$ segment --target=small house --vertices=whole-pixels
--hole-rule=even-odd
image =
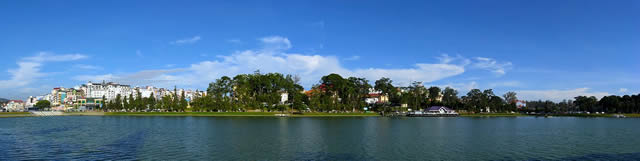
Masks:
[[[457,113],[453,110],[447,107],[443,106],[434,106],[430,107],[427,111],[427,113],[436,114],[455,114]]]

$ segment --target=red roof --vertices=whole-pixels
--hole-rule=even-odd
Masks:
[[[10,102],[14,102],[23,103],[23,101],[21,100],[10,100]]]

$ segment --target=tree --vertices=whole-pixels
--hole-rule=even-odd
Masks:
[[[459,92],[454,89],[449,87],[446,87],[443,92],[442,101],[445,106],[452,108],[457,109],[460,103],[458,96],[457,97],[458,93]]]
[[[114,102],[113,108],[117,110],[119,110],[123,109],[123,106],[121,96],[120,94],[117,94],[115,99]]]
[[[605,112],[610,113],[626,111],[628,111],[629,110],[625,109],[624,103],[625,103],[622,97],[612,95],[610,96],[604,96],[598,103],[604,110]]]
[[[330,97],[332,101],[328,102],[325,102],[325,104],[330,104],[332,110],[343,110],[342,101],[344,99],[346,99],[347,91],[346,93],[345,89],[347,85],[347,81],[341,76],[337,74],[333,73],[326,76],[322,76],[320,84],[321,84],[321,88],[323,88],[324,93],[323,93],[325,97]]]
[[[506,106],[507,108],[503,110],[508,110],[515,111],[517,107],[516,108],[517,98],[516,93],[511,91],[506,93],[503,96],[507,104]]]
[[[574,102],[575,104],[579,109],[579,110],[584,111],[594,112],[595,110],[595,104],[596,106],[598,99],[593,96],[589,97],[585,96],[578,96],[576,97]]]
[[[470,111],[479,112],[481,108],[482,108],[486,107],[486,103],[483,103],[484,96],[482,92],[478,89],[473,89],[469,91],[465,97],[463,97],[463,100],[465,104],[465,109]]]
[[[422,82],[415,82],[415,80],[409,88],[409,93],[410,99],[409,106],[413,107],[416,109],[420,109],[425,106],[422,105],[427,102],[425,102],[428,92],[426,88],[422,85]]]
[[[133,110],[135,109],[137,105],[135,104],[133,95],[131,93],[128,98],[129,98],[127,101],[128,106],[127,109],[128,110]]]
[[[147,103],[147,108],[149,108],[154,109],[156,105],[156,103],[155,94],[152,92],[147,100],[146,105]]]
[[[441,89],[439,87],[433,86],[429,88],[428,87],[428,91],[429,95],[428,94],[429,99],[432,103],[435,102],[439,102],[437,98],[441,96]]]
[[[366,103],[365,104],[364,100],[367,96],[371,87],[370,83],[364,78],[350,77],[347,79],[348,83],[347,90],[348,100],[348,104],[352,106],[352,111],[359,110],[363,107],[364,107]]]
[[[184,112],[185,111],[187,106],[188,106],[188,103],[186,99],[184,89],[181,93],[180,102],[180,110]]]
[[[39,101],[33,106],[40,110],[43,110],[50,107],[51,105],[51,103],[47,100],[41,100]]]
[[[506,103],[513,103],[515,104],[517,100],[517,97],[515,92],[510,92],[512,91],[505,93],[503,96],[505,100],[506,101],[508,102]]]
[[[398,97],[398,92],[397,88],[392,85],[393,81],[389,78],[383,77],[380,79],[375,81],[374,86],[375,89],[381,91],[383,95],[388,97],[390,101],[384,104],[383,103],[383,107],[387,107],[390,105],[396,105],[400,104],[400,97]]]
[[[137,111],[141,109],[142,109],[143,106],[146,106],[144,100],[143,98],[142,100],[142,95],[139,89],[136,89],[136,96],[134,106],[135,110]]]

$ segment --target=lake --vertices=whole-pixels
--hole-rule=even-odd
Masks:
[[[56,117],[38,117],[0,118],[0,160],[30,160],[34,159],[59,160],[81,159],[86,160],[112,159],[117,160],[320,160],[640,160],[640,119],[556,117],[552,118],[536,117],[504,117],[482,118],[459,117],[453,118],[398,118],[376,117],[317,117],[295,118],[259,117],[165,117],[103,116],[60,116]]]

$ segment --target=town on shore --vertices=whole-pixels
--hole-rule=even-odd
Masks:
[[[309,90],[305,90],[299,83],[300,77],[278,73],[261,73],[257,71],[251,74],[242,74],[231,77],[224,76],[210,83],[206,90],[199,90],[160,88],[151,86],[137,87],[110,82],[91,82],[70,88],[61,87],[53,88],[50,93],[39,96],[30,96],[24,100],[0,100],[1,112],[51,111],[68,112],[106,112],[133,113],[156,112],[160,113],[211,112],[234,113],[261,112],[279,112],[284,114],[323,113],[348,114],[372,114],[412,116],[442,116],[463,114],[464,115],[474,114],[483,115],[497,114],[562,115],[629,114],[640,112],[640,95],[606,96],[600,99],[593,96],[576,96],[574,100],[565,100],[561,102],[543,101],[530,101],[518,100],[516,92],[508,92],[501,96],[496,95],[491,89],[473,89],[460,97],[457,90],[449,87],[442,89],[436,86],[426,87],[420,82],[413,82],[408,86],[394,86],[392,80],[384,77],[371,83],[366,78],[351,77],[345,78],[337,74],[330,74],[322,77],[320,81]]]

